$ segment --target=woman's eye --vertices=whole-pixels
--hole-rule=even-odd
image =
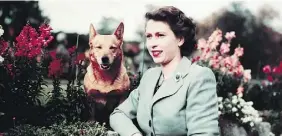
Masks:
[[[152,36],[150,35],[146,35],[146,38],[150,38]]]
[[[103,48],[101,46],[96,46],[95,48],[99,49]]]
[[[111,46],[110,49],[116,49],[118,47],[115,47]]]
[[[163,34],[158,34],[155,36],[160,37],[166,36]]]

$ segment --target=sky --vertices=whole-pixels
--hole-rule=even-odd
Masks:
[[[125,39],[131,39],[136,38],[136,30],[144,25],[144,14],[146,11],[146,4],[153,4],[159,6],[166,5],[170,5],[175,6],[179,8],[187,15],[193,18],[197,22],[202,20],[211,15],[211,13],[220,11],[220,9],[225,7],[235,0],[129,0],[85,0],[44,0],[39,1],[39,5],[42,10],[44,15],[46,15],[51,19],[50,24],[53,28],[54,32],[62,31],[67,32],[83,34],[88,34],[89,28],[90,23],[97,27],[102,16],[109,17],[113,17],[123,22],[125,26],[125,30],[124,35]],[[282,0],[245,0],[244,5],[248,8],[255,14],[256,14],[259,7],[263,6],[263,4],[267,4],[273,7],[281,15],[271,23],[274,28],[278,31],[282,33],[282,8],[278,6],[282,4]]]

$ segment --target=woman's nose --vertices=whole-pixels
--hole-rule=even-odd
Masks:
[[[150,48],[154,48],[158,46],[158,44],[157,40],[152,38],[153,39],[151,39],[148,41],[147,42],[148,47]]]

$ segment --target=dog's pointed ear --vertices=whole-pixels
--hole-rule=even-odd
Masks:
[[[93,25],[94,24],[90,24],[89,31],[89,41],[94,37],[98,34],[97,33]]]
[[[121,22],[115,31],[114,34],[117,38],[118,40],[122,40],[123,38],[124,30],[124,26],[123,22]]]

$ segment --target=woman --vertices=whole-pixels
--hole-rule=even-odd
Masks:
[[[159,64],[162,66],[147,70],[143,75],[138,87],[130,93],[129,97],[120,105],[116,108],[110,116],[110,126],[122,136],[160,135],[166,135],[173,136],[177,135],[198,136],[215,136],[219,135],[218,118],[218,112],[216,88],[216,80],[212,71],[208,68],[193,64],[188,58],[194,49],[195,41],[195,26],[190,19],[185,16],[183,12],[176,8],[171,6],[166,6],[153,11],[146,13],[146,36],[147,48],[155,63]],[[133,123],[134,118],[137,120],[138,126]]]

